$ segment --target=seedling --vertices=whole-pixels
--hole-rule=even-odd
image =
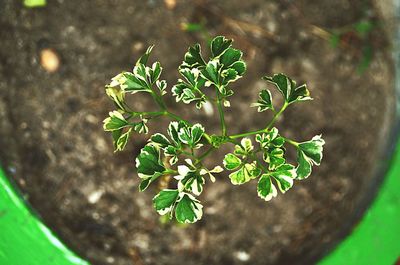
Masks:
[[[329,40],[332,47],[337,48],[340,44],[346,48],[351,50],[360,55],[360,61],[357,67],[357,73],[362,74],[367,70],[371,63],[373,58],[374,50],[374,45],[372,37],[373,31],[380,27],[378,23],[370,19],[368,20],[361,20],[356,23],[340,28],[333,30],[330,36]]]
[[[41,7],[46,5],[46,0],[24,0],[23,3],[24,6],[30,8],[37,7]]]
[[[136,158],[136,168],[141,182],[138,190],[143,191],[159,179],[169,179],[168,188],[162,189],[153,199],[154,208],[161,215],[174,216],[179,223],[194,223],[202,218],[203,207],[198,197],[203,191],[207,178],[212,182],[216,182],[216,176],[226,169],[229,173],[230,182],[234,185],[242,185],[254,179],[258,181],[256,190],[259,197],[267,201],[277,196],[278,192],[284,193],[292,187],[295,180],[305,180],[311,173],[313,165],[320,165],[324,142],[320,135],[314,136],[311,140],[299,142],[283,137],[274,125],[279,116],[292,104],[312,99],[306,85],[297,85],[295,81],[282,73],[263,77],[266,82],[272,84],[284,98],[282,106],[275,106],[269,89],[261,89],[257,102],[252,104],[259,112],[270,111],[274,113],[273,118],[262,129],[235,134],[230,134],[224,118],[224,112],[230,105],[229,99],[235,92],[228,87],[246,73],[246,65],[242,58],[242,52],[232,47],[232,40],[219,36],[210,41],[210,57],[206,61],[201,53],[201,48],[198,43],[189,48],[178,70],[182,77],[170,90],[177,103],[192,104],[198,109],[203,108],[206,101],[217,106],[221,129],[219,134],[209,135],[202,124],[193,124],[168,109],[163,99],[168,90],[166,81],[160,79],[162,69],[159,62],[147,65],[153,45],[139,58],[132,72],[123,72],[114,77],[106,89],[107,94],[115,104],[116,110],[112,111],[104,121],[104,130],[112,133],[115,150],[120,151],[124,149],[132,133],[148,133],[147,125],[157,118],[164,116],[172,119],[165,133],[157,133],[151,136]],[[155,111],[137,111],[129,107],[124,97],[139,93],[149,93],[159,108]],[[209,167],[203,163],[205,158],[223,145],[232,145],[232,152],[226,154],[219,164]],[[286,145],[292,145],[297,151],[297,164],[293,165],[286,160]],[[215,96],[207,96],[204,90],[211,90]]]

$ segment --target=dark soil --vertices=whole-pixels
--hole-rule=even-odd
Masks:
[[[369,34],[368,43],[374,48],[373,60],[364,74],[358,74],[356,69],[362,59],[362,42],[350,34],[339,48],[333,48],[320,28],[331,29],[346,27],[364,18],[376,21],[375,8],[367,1],[258,1],[254,0],[210,1],[210,5],[203,1],[178,1],[174,9],[169,11],[161,0],[134,1],[128,0],[50,1],[44,9],[24,9],[19,1],[1,1],[0,18],[0,129],[1,162],[17,182],[28,200],[47,224],[75,251],[95,264],[294,264],[309,263],[339,239],[376,185],[376,166],[392,117],[392,63],[388,58],[386,41],[379,27]],[[157,214],[150,205],[156,188],[143,193],[138,192],[139,180],[135,172],[134,158],[146,141],[146,137],[134,135],[125,152],[114,154],[110,136],[102,131],[102,121],[113,107],[105,95],[103,87],[117,72],[130,69],[137,58],[149,44],[157,44],[153,56],[161,61],[164,68],[163,76],[172,85],[178,77],[176,70],[188,46],[196,42],[207,43],[204,34],[182,32],[181,23],[201,21],[211,35],[223,34],[235,39],[235,46],[244,50],[248,68],[246,77],[237,82],[231,108],[226,117],[231,134],[259,128],[271,117],[248,108],[265,85],[259,78],[264,75],[283,71],[298,81],[307,82],[315,101],[291,107],[276,124],[286,136],[302,141],[322,132],[326,141],[324,161],[308,180],[296,183],[293,189],[268,203],[257,198],[255,182],[238,187],[231,185],[226,175],[206,187],[201,199],[205,205],[205,213],[201,222],[185,227],[172,224],[161,225]],[[168,100],[173,110],[192,120],[205,122],[209,131],[218,130],[218,120],[199,111],[173,104],[173,99]],[[56,73],[47,73],[39,63],[39,51],[44,48],[52,48],[59,54],[62,64]],[[139,109],[150,105],[149,100],[135,96],[133,100]],[[207,162],[222,161],[220,153]],[[161,128],[167,121],[152,126]]]

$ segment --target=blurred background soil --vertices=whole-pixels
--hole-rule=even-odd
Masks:
[[[389,56],[390,49],[375,8],[369,1],[278,1],[236,0],[228,1],[132,0],[50,1],[45,8],[25,9],[20,1],[2,0],[0,13],[0,161],[22,190],[24,195],[45,222],[75,251],[96,264],[309,264],[328,251],[352,227],[379,183],[375,170],[381,162],[382,148],[387,138],[393,110],[392,63]],[[104,86],[116,73],[131,69],[138,56],[151,44],[156,44],[151,60],[160,60],[164,69],[162,77],[167,79],[170,88],[178,78],[177,67],[181,62],[188,46],[198,42],[206,46],[209,38],[221,34],[235,40],[234,46],[243,50],[248,67],[247,75],[233,86],[235,93],[226,116],[231,134],[263,127],[271,114],[257,112],[248,106],[257,99],[258,91],[267,85],[259,77],[283,71],[299,82],[307,82],[315,101],[292,106],[277,123],[277,127],[288,137],[301,141],[321,133],[326,141],[323,164],[307,180],[295,183],[292,190],[267,203],[257,197],[255,181],[239,187],[231,185],[226,175],[221,175],[215,184],[208,184],[200,199],[205,204],[203,220],[186,228],[172,223],[161,225],[158,214],[153,210],[151,200],[157,191],[156,186],[141,194],[138,190],[139,180],[135,172],[134,159],[146,141],[146,136],[134,135],[123,153],[114,153],[110,135],[102,131],[102,121],[113,107],[104,92]],[[218,130],[218,119],[194,108],[175,103],[169,96],[168,103],[172,110],[195,122],[203,122],[210,133]],[[138,110],[152,110],[151,100],[136,93],[131,100]],[[210,166],[221,159],[224,150],[207,160]],[[169,121],[163,120],[149,126],[155,129],[162,128]]]

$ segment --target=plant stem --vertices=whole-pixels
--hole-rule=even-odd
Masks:
[[[151,112],[130,112],[130,114],[134,116],[137,115],[149,115],[153,117],[156,117],[164,115],[168,116],[178,121],[182,121],[186,123],[190,123],[188,121],[173,113],[167,110],[167,107],[161,97],[157,95],[153,90],[151,94],[153,98],[162,110],[163,111]],[[211,143],[211,137],[206,133],[203,134],[204,138],[209,142],[207,143]],[[224,123],[224,128],[225,126],[225,121]],[[225,129],[225,133],[226,135],[226,131]]]
[[[168,111],[166,111],[165,114],[166,115],[176,120],[181,121],[185,121],[183,122],[187,123],[187,121],[175,114]]]
[[[201,164],[202,160],[204,160],[208,155],[212,153],[215,149],[212,145],[208,150],[197,158],[195,162],[195,165]]]
[[[300,146],[299,145],[299,143],[293,140],[286,138],[284,138],[286,142],[288,142],[290,144],[294,145],[296,147]]]
[[[226,136],[227,135],[226,130],[226,125],[224,117],[224,113],[221,99],[221,95],[219,91],[218,87],[216,87],[217,95],[217,106],[220,118],[221,127],[222,135],[222,136]]]
[[[160,96],[155,92],[152,90],[151,94],[153,98],[157,104],[162,110],[166,110],[166,106],[164,102]]]
[[[193,159],[197,159],[195,155],[194,154],[194,153],[183,151],[182,150],[182,154],[186,155],[187,156],[192,158]]]
[[[131,116],[146,115],[154,117],[165,115],[165,112],[163,111],[157,111],[155,112],[129,112],[129,114],[133,115]]]
[[[235,139],[244,137],[260,133],[265,133],[269,131],[269,130],[275,122],[288,106],[289,105],[285,102],[281,109],[276,113],[272,119],[264,129],[261,129],[254,131],[238,134],[233,135],[229,136],[231,139]]]
[[[231,139],[235,139],[244,137],[260,133],[263,133],[267,131],[265,129],[261,129],[259,130],[254,131],[238,134],[237,134],[229,136]]]
[[[288,106],[287,102],[285,100],[285,102],[282,107],[279,111],[279,112],[276,113],[273,118],[267,126],[266,125],[265,131],[268,131],[272,126],[278,118],[285,110]]]
[[[178,173],[177,170],[169,169],[167,169],[162,173],[167,174],[174,174]]]

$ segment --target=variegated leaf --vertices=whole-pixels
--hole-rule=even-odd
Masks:
[[[159,214],[162,215],[166,215],[164,214],[170,213],[172,217],[172,212],[174,208],[179,195],[179,191],[175,189],[165,189],[161,191],[153,198],[153,203],[154,207]]]
[[[287,104],[291,104],[292,103],[301,101],[312,100],[311,96],[310,98],[310,93],[305,84],[298,86],[297,87],[296,82],[287,76],[281,73],[280,74],[276,74],[271,77],[267,76],[264,76],[263,79],[270,82],[276,86],[276,87],[280,92],[283,96]]]
[[[312,165],[316,164],[315,165],[319,166],[321,162],[323,155],[323,146],[326,142],[321,138],[321,134],[313,137],[310,141],[302,142],[297,146],[298,150],[298,156],[297,160],[298,164],[296,171],[297,171],[297,179],[304,179],[308,177],[311,173],[312,169]]]
[[[247,163],[243,165],[236,171],[230,174],[229,177],[231,181],[232,184],[236,185],[240,185],[245,183],[253,179],[258,177],[260,175],[261,171],[257,166],[258,165],[254,162],[250,163]]]
[[[268,90],[262,90],[259,94],[259,98],[257,102],[251,104],[251,107],[258,107],[257,111],[260,112],[262,112],[270,109],[273,110],[274,110],[273,104],[272,103],[272,99],[271,92]]]
[[[109,117],[107,118],[103,121],[103,127],[105,131],[113,131],[122,129],[129,126],[129,124],[122,114],[120,112],[116,111],[111,111],[113,112],[109,112]]]
[[[175,209],[175,215],[178,222],[183,223],[193,223],[201,219],[203,212],[202,208],[203,208],[199,200],[198,200],[193,196],[187,193],[182,193],[179,195],[179,199]]]

